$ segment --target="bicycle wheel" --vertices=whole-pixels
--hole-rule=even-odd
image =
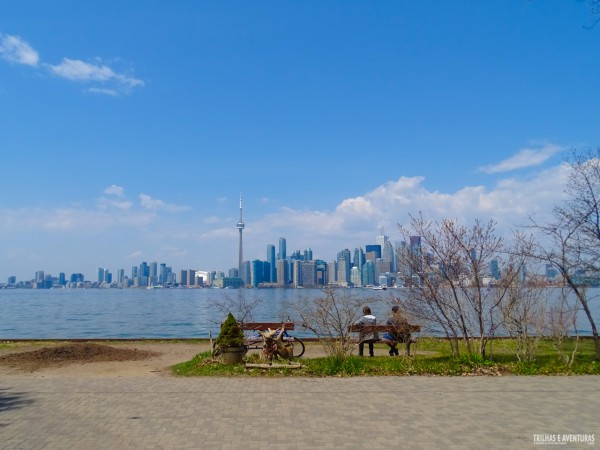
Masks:
[[[293,348],[293,355],[296,359],[300,357],[304,354],[305,350],[305,346],[303,342],[298,338],[297,337],[293,337],[291,341]]]

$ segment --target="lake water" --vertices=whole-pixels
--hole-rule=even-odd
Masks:
[[[0,291],[0,339],[26,339],[165,338],[208,338],[210,333],[216,336],[225,315],[214,305],[227,299],[236,301],[240,298],[250,301],[261,300],[253,312],[253,321],[285,321],[291,314],[286,305],[293,301],[304,301],[324,294],[320,289],[224,289],[63,289],[55,290],[5,289]],[[340,293],[357,297],[372,305],[373,313],[379,317],[385,317],[390,307],[376,300],[389,300],[393,294],[401,297],[401,290],[374,291],[369,289],[343,289]],[[590,326],[581,313],[577,324],[581,334],[590,334]],[[600,326],[600,299],[592,301],[595,323]],[[298,328],[293,334],[304,338],[312,335]]]

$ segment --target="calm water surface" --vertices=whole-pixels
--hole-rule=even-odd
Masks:
[[[290,314],[285,304],[290,301],[324,295],[319,289],[263,289],[259,290],[183,289],[71,289],[45,290],[15,289],[11,290],[0,290],[0,339],[35,338],[181,338],[208,338],[210,332],[216,336],[225,315],[215,306],[215,302],[224,301],[226,296],[231,299],[241,296],[250,301],[257,299],[261,300],[253,312],[253,320],[258,321],[285,321]],[[356,289],[353,295],[364,295],[366,299],[380,296],[388,291],[375,291]],[[305,331],[297,330],[294,334],[300,336],[309,336]]]
[[[215,307],[215,302],[223,302],[225,298],[235,299],[240,296],[250,301],[261,300],[252,314],[255,321],[284,321],[291,315],[286,306],[290,301],[301,301],[323,295],[323,291],[316,289],[250,289],[230,290],[208,289],[76,289],[42,290],[16,289],[12,290],[0,290],[0,339],[13,339],[46,338],[50,339],[99,338],[207,338],[210,332],[215,337],[224,318],[222,311]],[[384,317],[389,307],[384,304],[376,305],[375,299],[390,299],[392,295],[402,296],[399,290],[375,291],[367,289],[343,289],[342,294],[356,296],[373,305],[373,313],[378,317]],[[581,334],[590,334],[590,326],[581,313],[577,324]],[[600,299],[592,301],[593,313],[597,325],[600,325]],[[311,335],[303,330],[297,330],[293,333],[301,337]]]

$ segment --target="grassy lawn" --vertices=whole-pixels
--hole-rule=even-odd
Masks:
[[[198,354],[191,360],[172,367],[173,373],[180,376],[365,376],[431,375],[450,376],[479,375],[555,375],[600,374],[600,362],[593,359],[594,352],[593,341],[587,339],[578,341],[576,355],[570,366],[561,355],[570,355],[575,346],[575,341],[570,339],[563,342],[561,352],[557,352],[551,340],[542,340],[539,345],[536,357],[532,362],[519,362],[515,355],[516,341],[504,339],[494,340],[491,346],[487,348],[488,357],[484,359],[478,356],[468,356],[464,348],[461,348],[462,356],[458,358],[451,357],[449,344],[444,340],[429,338],[419,340],[416,349],[418,353],[415,357],[393,357],[385,356],[365,357],[351,356],[343,359],[330,357],[302,358],[298,360],[302,365],[301,369],[279,368],[266,370],[254,368],[246,369],[244,365],[227,366],[212,358],[210,352]],[[257,355],[250,355],[251,362],[257,362]],[[383,352],[385,346],[380,346],[379,353]]]

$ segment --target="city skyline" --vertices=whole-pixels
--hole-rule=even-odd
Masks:
[[[148,272],[147,276],[162,279],[158,283],[163,285],[161,272],[166,268],[168,272],[176,275],[177,283],[181,282],[180,272],[191,271],[198,273],[220,273],[227,278],[232,270],[239,270],[239,266],[233,266],[226,268],[202,267],[175,267],[164,261],[151,260],[147,261],[141,261],[129,267],[96,267],[92,275],[79,271],[69,273],[61,270],[55,273],[39,268],[33,271],[30,277],[20,278],[12,274],[8,275],[6,279],[12,279],[17,282],[36,281],[42,281],[44,274],[58,279],[61,274],[68,282],[71,277],[75,276],[77,281],[98,282],[107,281],[106,276],[110,275],[113,282],[119,282],[126,278],[133,279],[143,272],[142,266],[145,266]],[[381,239],[391,246],[388,235],[378,235],[373,237],[371,244],[365,243],[361,246],[353,249],[344,248],[338,250],[336,255],[326,258],[315,255],[311,247],[303,249],[294,249],[289,256],[286,252],[287,240],[284,236],[278,239],[280,251],[275,253],[275,244],[265,244],[265,257],[248,260],[244,260],[241,264],[247,264],[257,261],[275,263],[280,260],[292,261],[299,258],[304,261],[310,261],[321,260],[329,263],[340,258],[340,252],[347,251],[354,255],[351,260],[356,258],[355,252],[359,249],[365,254],[364,250],[370,247],[381,246],[375,242]],[[383,259],[391,260],[395,257],[389,252]],[[382,257],[384,250],[380,250],[378,258]],[[276,264],[271,264],[271,270],[276,269]],[[7,282],[0,279],[0,285]],[[273,279],[278,278],[273,271]],[[43,275],[41,279],[37,278],[39,274]]]
[[[71,0],[52,5],[33,0],[0,4],[0,146],[3,150],[0,213],[0,281],[12,275],[27,280],[36,271],[94,274],[97,267],[128,268],[142,261],[167,261],[176,268],[212,267],[224,271],[239,265],[238,203],[240,191],[244,196],[243,259],[265,259],[265,246],[285,235],[289,250],[312,248],[324,260],[333,259],[339,249],[361,247],[383,228],[393,243],[400,238],[396,227],[421,211],[430,220],[453,219],[465,224],[496,219],[498,233],[508,236],[514,228],[527,224],[530,215],[543,222],[562,197],[568,170],[564,162],[572,148],[585,149],[600,144],[596,110],[600,99],[596,77],[600,64],[593,56],[600,46],[600,29],[587,2],[427,2],[280,2],[276,5],[241,2],[138,5],[110,2],[87,5]]]

